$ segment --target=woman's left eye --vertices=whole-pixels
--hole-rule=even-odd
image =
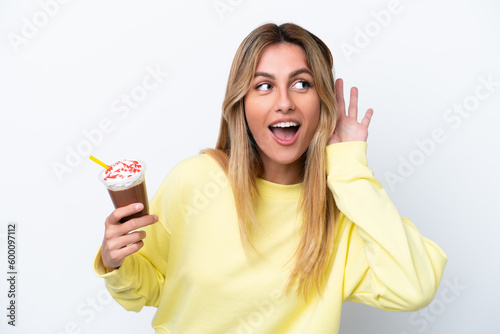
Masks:
[[[303,90],[304,90],[312,86],[311,85],[309,82],[305,81],[300,81],[293,85],[295,86],[292,86],[298,89]]]
[[[257,90],[262,91],[266,91],[271,89],[273,87],[269,84],[267,83],[263,83],[259,85],[256,88]]]

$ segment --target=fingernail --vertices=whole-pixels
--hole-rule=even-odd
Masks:
[[[138,203],[135,205],[135,209],[137,210],[141,210],[142,208],[142,204]]]
[[[159,219],[157,215],[154,215],[155,221],[155,222],[159,220],[157,219]]]

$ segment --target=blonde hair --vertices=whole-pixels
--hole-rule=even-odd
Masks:
[[[296,24],[287,23],[279,26],[275,24],[265,24],[252,31],[243,41],[236,52],[230,72],[222,109],[222,115],[218,140],[215,148],[202,151],[215,159],[226,172],[234,194],[241,238],[244,245],[253,247],[249,235],[249,230],[257,226],[254,210],[254,205],[258,195],[256,180],[263,172],[263,166],[245,119],[244,98],[248,91],[261,55],[267,47],[281,43],[290,43],[298,45],[305,51],[307,64],[312,73],[316,89],[320,99],[320,120],[316,131],[306,152],[302,171],[303,187],[300,204],[300,211],[302,218],[302,237],[295,255],[295,264],[288,281],[287,288],[291,287],[298,278],[297,293],[306,297],[314,285],[320,293],[330,255],[332,251],[335,232],[335,219],[337,211],[331,191],[327,188],[326,171],[326,144],[336,125],[337,109],[334,89],[333,66],[333,58],[327,46],[316,36]]]

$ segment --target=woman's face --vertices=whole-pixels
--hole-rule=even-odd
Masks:
[[[297,179],[301,166],[300,158],[306,151],[318,126],[320,111],[320,101],[311,72],[306,63],[306,56],[304,50],[298,45],[287,43],[268,46],[264,51],[259,61],[249,90],[244,99],[246,119],[250,130],[258,146],[258,150],[264,166],[264,179],[283,184],[301,182]]]

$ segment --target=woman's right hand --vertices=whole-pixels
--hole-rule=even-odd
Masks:
[[[107,218],[105,222],[105,230],[104,237],[101,249],[101,256],[105,268],[109,271],[119,268],[127,256],[136,252],[144,246],[143,240],[146,236],[146,232],[142,231],[134,231],[140,228],[150,225],[158,221],[157,215],[148,215],[132,219],[124,223],[120,223],[120,219],[141,211],[143,207],[143,203],[135,203],[127,206],[116,209]]]

